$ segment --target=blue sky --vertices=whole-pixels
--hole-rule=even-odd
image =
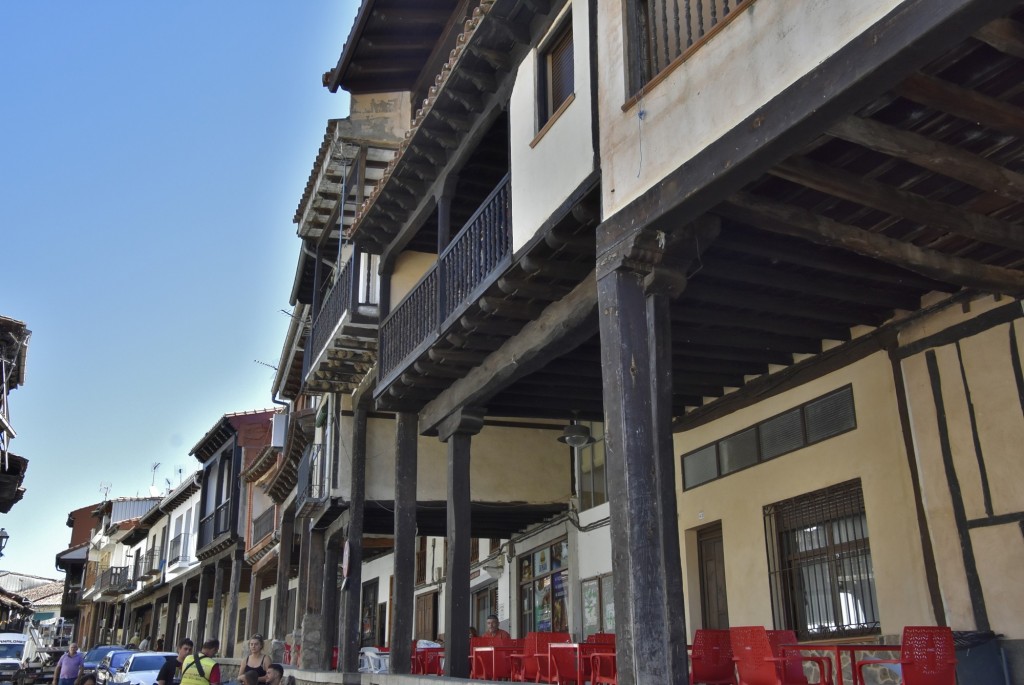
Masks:
[[[18,435],[12,449],[30,460],[25,498],[0,520],[11,536],[0,569],[54,576],[54,555],[68,545],[67,512],[102,499],[101,486],[109,484],[111,497],[147,495],[157,461],[157,486],[199,466],[187,451],[224,413],[271,406],[272,370],[253,361],[277,365],[287,322],[285,315],[299,245],[292,219],[329,118],[347,115],[347,97],[323,89],[320,75],[336,63],[358,5],[357,0],[241,0],[50,1],[11,0],[0,4],[0,314],[25,321],[33,333],[28,353],[26,385],[11,394],[11,418]]]

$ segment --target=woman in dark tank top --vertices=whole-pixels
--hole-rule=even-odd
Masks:
[[[240,665],[238,677],[240,681],[244,673],[252,671],[256,673],[259,683],[266,683],[267,670],[271,662],[270,657],[263,652],[264,646],[264,640],[262,635],[255,634],[248,640],[249,653],[246,658]]]

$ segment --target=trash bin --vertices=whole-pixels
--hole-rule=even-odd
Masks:
[[[964,685],[982,684],[989,685],[1010,685],[1004,667],[1003,654],[993,631],[953,631],[953,636],[957,661],[956,667],[958,682]]]

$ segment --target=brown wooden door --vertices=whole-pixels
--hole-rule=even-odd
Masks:
[[[699,558],[701,602],[704,629],[725,629],[729,627],[722,529],[719,522],[703,529],[698,532],[698,552]]]
[[[437,635],[437,614],[438,592],[429,592],[417,596],[415,602],[415,618],[414,639],[436,640]]]

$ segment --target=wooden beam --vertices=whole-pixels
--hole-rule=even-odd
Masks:
[[[532,299],[537,299],[550,302],[560,299],[570,292],[570,288],[541,281],[531,281],[510,276],[499,278],[497,285],[506,294]]]
[[[593,265],[591,264],[576,262],[548,261],[531,256],[526,256],[520,263],[522,270],[537,276],[554,279],[579,281],[586,277]]]
[[[960,181],[986,192],[992,192],[1018,202],[1024,201],[1024,175],[1007,169],[984,158],[957,147],[936,141],[919,134],[898,129],[876,121],[854,117],[848,117],[828,127],[827,134],[884,154],[904,160],[926,169]]]
[[[846,341],[851,338],[850,328],[841,325],[802,318],[757,314],[744,311],[719,308],[683,306],[675,309],[672,314],[673,322],[682,322],[692,324],[722,326],[731,328],[751,330],[755,336],[762,331],[786,336]]]
[[[711,360],[717,363],[730,362],[738,362],[752,364],[761,364],[788,365],[793,363],[793,356],[790,352],[759,348],[752,349],[746,348],[728,347],[723,345],[715,346],[710,346],[700,343],[686,344],[675,342],[673,346],[673,365],[679,364],[681,359],[689,358],[703,360]]]
[[[518,334],[511,338],[486,360],[424,407],[420,414],[420,429],[422,433],[432,431],[453,409],[467,404],[486,405],[487,401],[504,387],[542,368],[551,361],[565,354],[592,337],[596,330],[596,278],[592,271],[568,296],[550,305],[536,320],[526,324]]]
[[[1024,59],[1024,27],[1020,23],[1008,18],[1001,18],[987,24],[975,33],[975,37],[1001,52],[1020,59]]]
[[[397,660],[392,673],[408,673],[410,668],[410,642],[414,636],[414,599],[416,552],[417,469],[418,465],[416,415],[402,412],[397,415],[395,438],[395,488],[393,573],[395,601],[391,626],[391,646]]]
[[[721,306],[752,309],[776,315],[798,317],[841,324],[848,327],[857,324],[866,324],[877,325],[889,316],[880,313],[880,309],[848,305],[841,308],[824,306],[812,300],[783,295],[777,295],[749,288],[736,288],[696,280],[687,287],[682,299],[682,303],[697,302]]]
[[[499,315],[508,318],[531,320],[537,318],[543,310],[545,305],[489,296],[484,296],[477,302],[481,309],[487,313]]]
[[[774,175],[839,198],[903,217],[911,221],[983,242],[1024,251],[1024,227],[964,210],[957,207],[927,199],[922,196],[807,159],[793,158],[778,165],[769,172]]]
[[[746,222],[766,231],[803,238],[824,246],[843,249],[887,262],[929,277],[989,292],[1019,296],[1024,294],[1024,272],[988,265],[922,248],[832,220],[799,208],[786,205],[745,193],[738,193],[728,202],[729,206],[738,209],[747,216]]]
[[[962,119],[1020,137],[1024,137],[1024,110],[1013,104],[983,94],[975,90],[962,87],[936,77],[917,72],[913,74],[895,88],[895,92],[906,99],[952,114]]]
[[[780,335],[771,333],[760,333],[753,335],[748,331],[729,329],[699,328],[679,326],[672,329],[673,343],[691,344],[740,349],[767,350],[789,353],[802,353],[813,354],[821,351],[821,343],[819,339]]]

